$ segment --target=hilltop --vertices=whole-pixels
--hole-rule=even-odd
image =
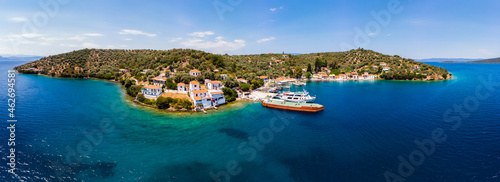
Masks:
[[[196,77],[200,79],[206,77],[218,77],[213,74],[227,74],[233,77],[243,78],[247,80],[256,80],[258,76],[265,75],[271,78],[277,78],[282,76],[299,77],[303,76],[308,77],[316,72],[328,70],[333,74],[340,74],[350,72],[368,73],[378,75],[384,79],[407,80],[442,80],[452,77],[445,69],[401,57],[397,55],[385,55],[371,50],[359,49],[343,52],[331,52],[295,55],[287,54],[233,55],[219,55],[197,50],[187,49],[157,50],[129,50],[107,49],[84,49],[50,56],[16,67],[22,73],[34,73],[28,68],[34,68],[40,74],[57,77],[90,78],[117,79],[124,76],[119,72],[119,68],[128,70],[124,77],[135,77],[139,80],[145,81],[161,73],[169,75],[172,71],[176,74],[188,73],[190,69],[199,69],[204,77]],[[145,69],[150,69],[152,73],[141,74]],[[388,71],[382,71],[383,67],[388,67]],[[387,66],[380,66],[384,62]]]
[[[500,58],[494,58],[490,59],[486,59],[484,60],[472,61],[466,63],[500,63]]]

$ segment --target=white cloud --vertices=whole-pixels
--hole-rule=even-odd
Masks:
[[[270,8],[270,11],[275,12],[278,10],[281,10],[285,8],[282,6],[278,7],[280,8]]]
[[[126,38],[124,39],[123,40],[129,41],[134,39],[128,38]]]
[[[83,41],[87,38],[82,36],[76,35],[78,36],[70,37],[67,39],[70,40]]]
[[[88,34],[83,34],[83,36],[93,36],[91,37],[100,36],[104,36],[102,34],[96,33],[86,33]]]
[[[158,35],[144,32],[137,30],[131,30],[125,29],[121,31],[120,30],[119,34],[125,34],[140,35],[145,35],[150,37],[154,37]]]
[[[59,41],[64,40],[64,38],[50,37],[40,37],[41,40],[48,41]]]
[[[204,37],[208,35],[212,35],[215,33],[211,31],[207,31],[203,32],[194,32],[190,34],[187,35],[198,37]]]
[[[22,17],[12,17],[14,18],[10,18],[9,20],[15,22],[23,22],[28,21],[26,18]]]
[[[45,36],[42,34],[33,33],[29,33],[27,34],[16,34],[10,35],[7,37],[18,38],[35,38]]]
[[[267,37],[269,38],[264,38],[257,41],[258,43],[262,43],[274,40],[277,38],[275,37]]]
[[[182,40],[182,38],[178,37],[180,38],[175,38],[168,41],[172,43],[175,42]]]
[[[86,42],[82,44],[83,47],[88,48],[96,48],[100,47],[98,44]]]
[[[217,53],[223,53],[227,51],[234,51],[239,49],[245,47],[246,43],[246,41],[237,39],[231,42],[222,40],[225,38],[221,37],[217,37],[214,41],[207,41],[202,39],[194,38],[193,39],[189,39],[181,43],[181,44],[190,48],[201,49],[206,49],[211,50]]]
[[[484,55],[489,56],[494,55],[494,53],[492,51],[484,49],[478,51],[480,52],[480,53]]]
[[[86,42],[82,44],[60,44],[60,46],[67,47],[71,47],[86,48],[97,48],[101,46],[99,45],[94,43]]]

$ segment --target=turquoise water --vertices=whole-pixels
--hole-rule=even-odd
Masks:
[[[61,79],[30,75],[18,75],[16,89],[16,113],[17,117],[16,144],[18,166],[17,177],[6,173],[8,141],[6,104],[0,104],[3,121],[1,135],[2,171],[0,181],[17,181],[21,179],[28,181],[141,181],[215,181],[211,174],[221,179],[229,176],[230,181],[386,181],[384,174],[392,173],[410,181],[499,181],[500,169],[500,107],[499,86],[492,86],[491,91],[481,83],[480,78],[500,82],[500,64],[444,64],[432,63],[450,70],[456,76],[453,80],[434,82],[416,82],[394,81],[308,83],[307,90],[318,97],[317,102],[325,106],[325,110],[317,114],[288,112],[264,108],[258,103],[240,103],[204,114],[168,114],[145,108],[138,107],[128,102],[120,85],[111,82],[95,80]],[[432,132],[440,127],[447,137],[444,143],[435,143],[435,150],[416,165],[412,165],[413,171],[404,175],[398,172],[399,155],[408,160],[408,155],[416,150],[422,152],[413,140],[432,139]],[[7,93],[7,70],[21,62],[0,62],[2,84],[0,89],[3,96]],[[447,110],[461,106],[463,113],[453,112],[445,117]],[[479,85],[481,95],[490,94],[487,98],[474,100]],[[461,125],[453,130],[458,116],[462,120]],[[6,97],[1,97],[1,103],[7,103]],[[463,107],[464,99],[469,107]]]

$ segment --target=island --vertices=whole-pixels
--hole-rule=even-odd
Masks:
[[[133,102],[142,105],[170,111],[205,111],[233,101],[251,98],[249,92],[284,84],[304,81],[339,81],[390,80],[433,81],[451,79],[451,75],[446,69],[404,58],[397,55],[386,55],[370,50],[360,49],[343,52],[329,52],[294,55],[282,53],[273,53],[250,55],[219,55],[191,49],[153,50],[90,49],[84,49],[46,57],[14,68],[21,74],[39,74],[53,77],[91,79],[101,79],[119,82],[123,86]],[[260,91],[259,98],[268,96]]]

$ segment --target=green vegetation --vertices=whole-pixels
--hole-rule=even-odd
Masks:
[[[157,105],[159,109],[166,109],[170,108],[170,104],[168,99],[167,101],[167,98],[161,96],[157,98],[156,103],[156,107]]]
[[[240,85],[240,89],[245,92],[246,92],[250,90],[250,85],[245,83],[241,84]]]
[[[218,79],[221,74],[226,74],[230,76],[224,85],[231,88],[239,85],[234,77],[243,78],[253,85],[252,81],[259,81],[258,76],[267,76],[272,79],[286,75],[297,78],[327,69],[330,69],[332,73],[339,74],[355,71],[362,73],[378,74],[382,73],[380,63],[385,62],[390,69],[383,78],[405,79],[438,80],[448,78],[449,74],[445,69],[403,58],[397,55],[385,55],[370,50],[358,49],[342,52],[332,52],[295,55],[271,54],[247,55],[218,55],[196,50],[187,49],[157,50],[124,50],[102,49],[85,49],[47,57],[16,67],[22,73],[31,73],[25,70],[31,67],[41,69],[40,74],[58,77],[89,78],[96,78],[118,80],[133,77],[140,81],[147,81],[162,72],[167,74],[176,70],[173,80],[176,83],[188,83],[193,80]],[[199,69],[203,74],[195,78],[188,74],[190,69]],[[128,73],[118,73],[119,69],[127,69]],[[141,73],[144,69],[152,69],[145,74]],[[425,76],[407,76],[412,74],[423,75]],[[166,88],[173,88],[173,83]],[[421,69],[413,69],[415,65]],[[301,70],[307,68],[306,73]],[[216,68],[220,72],[213,72]]]
[[[127,94],[133,97],[136,97],[141,91],[142,86],[140,85],[134,85],[126,89]]]
[[[235,101],[238,96],[238,93],[236,91],[226,87],[225,87],[223,88],[222,89],[222,90],[226,99],[226,102],[230,102]]]

